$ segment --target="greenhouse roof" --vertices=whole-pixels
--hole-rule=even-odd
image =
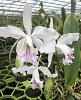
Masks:
[[[23,7],[25,4],[25,2],[27,2],[31,4],[32,6],[32,10],[33,14],[37,14],[37,13],[40,8],[39,4],[40,4],[41,1],[43,2],[43,7],[45,11],[49,14],[51,14],[52,10],[53,11],[60,14],[61,12],[61,8],[64,7],[67,13],[70,13],[71,9],[71,0],[6,0],[0,0],[0,14],[4,15],[2,14],[7,15],[13,15],[11,14],[16,15],[21,15],[23,11]],[[81,10],[81,0],[76,0],[76,9],[75,13],[78,14],[80,14]]]

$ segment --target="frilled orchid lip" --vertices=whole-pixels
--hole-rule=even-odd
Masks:
[[[67,55],[65,58],[64,60],[63,58],[63,64],[65,65],[69,65],[74,62],[71,61],[74,59],[73,52],[68,54]]]
[[[21,55],[20,57],[20,61],[23,63],[28,62],[34,64],[37,62],[37,55],[36,54],[29,51],[30,52],[26,52],[26,53]]]
[[[72,60],[74,58],[73,54],[67,54],[68,58],[68,60]]]
[[[38,84],[34,78],[31,82],[32,84],[32,89],[35,89],[40,87],[41,89],[41,85],[43,88],[43,81],[40,81]]]

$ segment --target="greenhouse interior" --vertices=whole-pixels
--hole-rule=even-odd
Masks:
[[[81,0],[0,0],[0,100],[81,100],[81,33]]]

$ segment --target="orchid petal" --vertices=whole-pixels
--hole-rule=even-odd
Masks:
[[[30,50],[31,53],[35,53],[37,56],[38,52],[38,49],[33,47],[31,47]]]
[[[28,34],[31,34],[32,26],[32,7],[27,3],[26,3],[23,9],[23,22],[25,29]]]
[[[28,62],[34,65],[36,64],[38,56],[37,57],[36,53],[32,52],[26,52],[26,53],[20,56],[19,59],[20,57],[20,61],[23,65],[26,61],[26,64]]]
[[[36,68],[33,73],[33,76],[38,84],[40,81],[38,69]]]
[[[54,18],[50,17],[50,24],[49,26],[52,30],[53,28],[53,19]]]
[[[48,68],[49,67],[45,67],[41,66],[40,65],[39,70],[43,72],[43,74],[48,76],[49,77],[53,77],[53,74],[51,74]]]
[[[39,75],[37,67],[33,72],[32,79],[31,78],[32,86],[33,89],[37,88],[41,88],[42,90],[43,86],[43,81],[40,80]]]
[[[62,54],[66,54],[65,55],[69,53],[71,50],[72,49],[68,46],[63,44],[57,44],[56,46],[58,53]]]
[[[22,56],[21,55],[26,53],[27,47],[26,39],[24,38],[22,38],[17,44],[16,51],[18,56]]]
[[[33,72],[32,80],[35,79],[36,83],[40,83],[39,73],[37,68],[35,68]]]
[[[48,67],[50,67],[53,55],[53,53],[49,53],[48,56]]]
[[[72,44],[73,41],[78,41],[79,37],[79,33],[67,33],[69,34],[65,34],[63,35],[59,38],[57,43],[59,44],[63,44],[67,45]]]
[[[9,25],[11,26],[5,27],[0,27],[0,36],[5,38],[10,37],[17,39],[18,39],[25,36],[25,33],[22,31],[23,30],[17,27],[13,26]]]
[[[51,41],[46,42],[42,45],[41,46],[39,50],[41,53],[45,53],[49,54],[50,53],[55,52],[55,48],[56,42],[55,40],[51,40]]]
[[[34,89],[38,88],[38,85],[34,79],[31,79],[30,83],[31,81],[32,83],[31,87],[32,85],[32,89]]]
[[[42,26],[39,26],[35,27],[35,28],[32,34],[32,35],[38,38],[44,40],[42,41],[46,41],[54,39],[56,40],[59,36],[58,32],[56,32],[56,30],[49,28],[47,28]]]
[[[43,86],[43,81],[40,80],[39,75],[37,67],[33,72],[32,79],[31,78],[32,86],[33,89],[37,88],[41,88],[42,90]]]
[[[32,81],[31,79],[32,85],[32,89],[40,88],[41,90],[43,87],[43,81],[38,82],[40,83],[35,83],[37,82],[33,79]]]
[[[17,72],[23,73],[28,70],[28,66],[21,66],[23,67],[13,68],[12,69],[12,70],[14,74],[19,73]]]
[[[56,46],[58,51],[59,52],[65,55],[65,59],[63,59],[63,63],[64,65],[67,64],[68,64],[68,65],[72,63],[72,59],[74,59],[73,52],[74,54],[74,49],[72,47],[72,49],[69,47],[65,45],[61,44],[60,44]]]
[[[32,38],[33,43],[36,47],[37,48],[39,49],[42,44],[43,44],[42,40],[41,40],[38,38],[32,36],[31,38]]]
[[[26,44],[27,42],[28,46],[33,47],[33,45],[31,37],[28,35],[26,35]]]
[[[33,74],[33,72],[35,68],[34,66],[29,66],[31,67],[27,66],[21,66],[23,67],[13,68],[12,69],[12,70],[14,74],[19,73],[17,72],[24,73],[26,70],[27,72],[27,74]]]
[[[35,70],[35,66],[30,66],[29,68],[28,66],[27,74],[33,74],[34,70]]]

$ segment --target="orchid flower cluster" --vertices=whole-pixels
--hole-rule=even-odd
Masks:
[[[8,38],[6,37],[11,37],[16,39],[20,39],[17,44],[16,50],[17,54],[17,58],[18,58],[21,65],[20,67],[16,68],[12,68],[13,73],[15,74],[19,72],[22,73],[27,72],[27,74],[31,74],[32,75],[31,84],[32,82],[32,87],[33,89],[38,88],[43,88],[43,81],[40,80],[39,71],[39,70],[45,75],[47,75],[47,77],[53,77],[51,78],[57,77],[57,73],[53,74],[49,71],[49,67],[50,67],[53,55],[56,51],[59,53],[60,53],[64,54],[64,58],[62,60],[64,65],[68,65],[72,63],[72,59],[74,59],[74,48],[70,48],[68,45],[72,44],[73,41],[78,41],[79,37],[79,33],[71,33],[65,34],[61,36],[60,35],[53,27],[53,20],[54,19],[50,18],[50,23],[49,28],[41,26],[36,26],[32,33],[32,6],[27,3],[26,3],[23,9],[23,22],[25,29],[27,33],[26,35],[20,28],[14,26],[10,26],[10,25],[6,27],[0,27],[0,36],[3,37]],[[40,60],[40,56],[39,58],[38,55],[39,51],[41,56],[42,53],[48,54],[48,66],[43,66],[39,64]],[[32,64],[33,65],[29,66],[27,64],[23,64],[26,63],[28,62]]]

